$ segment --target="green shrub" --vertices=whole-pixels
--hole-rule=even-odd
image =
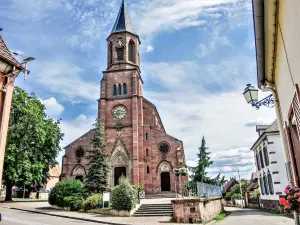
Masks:
[[[49,195],[48,201],[50,205],[55,205],[61,207],[68,207],[64,201],[64,198],[70,196],[83,196],[84,194],[84,190],[83,185],[80,181],[74,180],[65,180],[58,182],[52,190]]]
[[[101,208],[101,207],[103,203],[103,198],[102,194],[94,194],[90,196],[84,201],[83,200],[82,207],[84,210],[85,211],[93,209]]]
[[[135,207],[137,196],[137,192],[132,186],[127,178],[121,178],[119,181],[119,185],[118,185],[112,189],[110,202],[112,208],[119,211],[121,210],[125,210],[129,211]]]
[[[66,207],[69,207],[71,211],[79,211],[81,209],[83,201],[84,201],[84,198],[80,195],[74,195],[72,196],[63,197],[65,198],[63,200],[65,208]]]

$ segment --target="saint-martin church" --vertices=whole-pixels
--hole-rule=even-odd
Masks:
[[[175,176],[173,169],[185,167],[185,158],[182,140],[181,141],[167,134],[155,105],[144,97],[143,92],[143,81],[140,69],[140,60],[139,47],[141,43],[140,39],[133,26],[125,4],[123,0],[115,23],[112,30],[107,39],[107,68],[103,73],[100,88],[100,97],[98,100],[98,118],[103,120],[105,125],[105,134],[108,145],[106,151],[109,155],[107,162],[110,168],[108,176],[108,180],[109,186],[115,186],[122,175],[128,177],[133,184],[137,184],[144,185],[146,193],[174,192],[176,187],[175,183],[183,182],[182,177]],[[62,163],[61,179],[75,179],[84,180],[89,168],[89,161],[86,156],[92,147],[90,142],[93,135],[91,130],[65,147],[65,153]],[[183,180],[187,180],[186,176]]]

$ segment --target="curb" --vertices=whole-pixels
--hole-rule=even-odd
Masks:
[[[83,221],[97,223],[101,224],[116,225],[133,225],[131,224],[115,223],[111,222],[101,221],[92,219],[76,217],[64,215],[61,215],[49,213],[33,210],[23,209],[12,207],[6,207],[2,206],[0,207],[10,209],[17,210],[27,212],[29,212],[39,214],[51,216],[65,218],[70,219]]]

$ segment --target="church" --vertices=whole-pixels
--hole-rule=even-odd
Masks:
[[[100,97],[98,100],[98,118],[103,120],[105,125],[105,134],[108,145],[106,151],[109,155],[107,162],[109,166],[108,183],[110,187],[117,185],[119,178],[123,175],[129,178],[131,183],[143,185],[146,193],[175,192],[176,184],[182,183],[187,180],[187,176],[183,177],[174,175],[174,169],[185,167],[185,157],[184,153],[183,142],[167,134],[155,105],[148,100],[143,95],[143,81],[140,69],[140,62],[139,47],[141,43],[140,39],[133,26],[126,6],[123,0],[115,23],[111,32],[107,39],[107,68],[103,73],[100,90]],[[92,131],[89,131],[65,147],[65,154],[62,160],[62,170],[61,179],[76,179],[83,180],[89,168],[89,162],[86,157],[92,146],[90,142],[93,136]]]

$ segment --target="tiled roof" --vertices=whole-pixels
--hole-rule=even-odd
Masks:
[[[274,132],[279,131],[277,120],[276,120],[264,131],[267,132]]]
[[[14,58],[12,54],[9,50],[4,41],[1,35],[0,36],[0,58],[5,61],[6,61],[12,65],[19,67],[21,67],[21,64]]]
[[[126,31],[137,35],[131,21],[130,15],[129,14],[125,3],[124,0],[122,0],[122,2],[117,18],[113,28],[111,32],[111,34],[114,33],[122,32]]]
[[[253,190],[258,188],[259,187],[258,182],[259,181],[254,181],[256,182],[252,182],[248,185],[247,190],[248,191],[253,191]]]
[[[223,185],[223,192],[225,193],[229,191],[231,187],[232,187],[236,184],[239,183],[233,178],[231,178],[228,182]]]

